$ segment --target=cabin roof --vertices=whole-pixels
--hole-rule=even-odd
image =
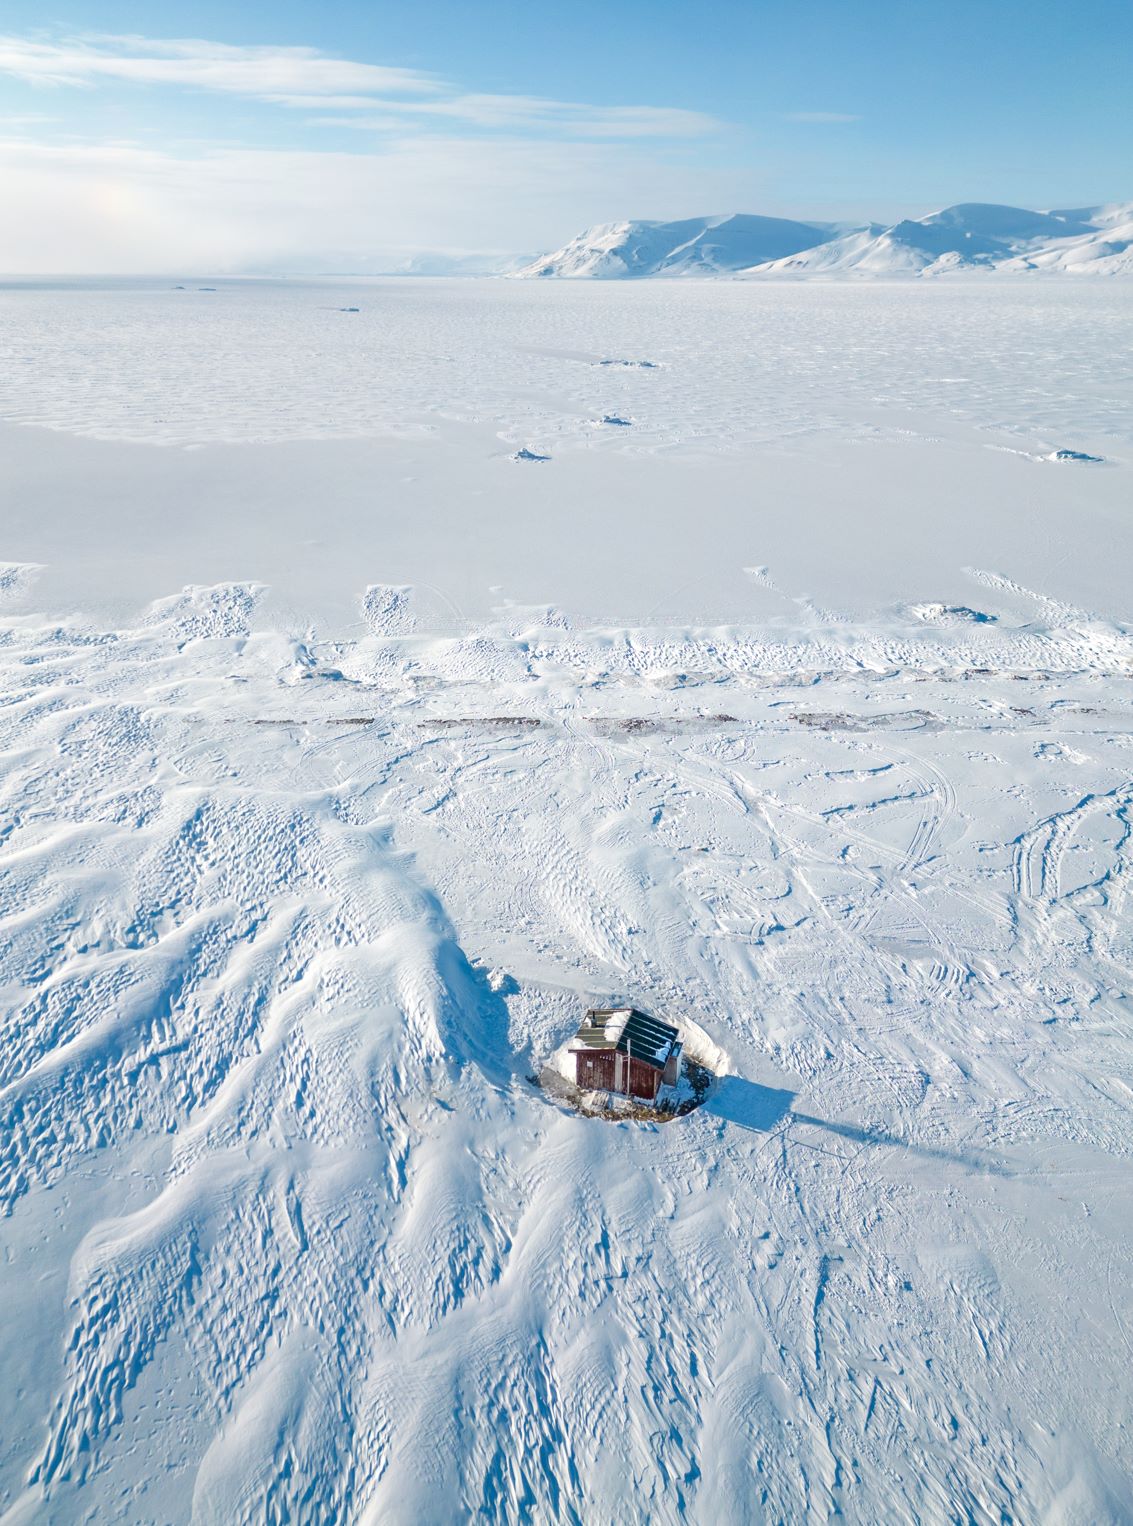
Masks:
[[[588,1010],[572,1044],[572,1052],[578,1049],[619,1052],[658,1068],[663,1068],[671,1055],[681,1049],[677,1029],[634,1007]]]

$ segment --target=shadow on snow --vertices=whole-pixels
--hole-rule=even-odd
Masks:
[[[705,1112],[746,1130],[770,1134],[783,1122],[819,1129],[861,1146],[883,1146],[907,1151],[923,1159],[959,1166],[991,1175],[1004,1176],[1009,1174],[1002,1165],[980,1152],[962,1152],[919,1144],[881,1129],[824,1119],[793,1110],[796,1093],[783,1089],[764,1086],[737,1076],[721,1077],[704,1106]]]

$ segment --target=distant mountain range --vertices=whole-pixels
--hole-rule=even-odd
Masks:
[[[639,220],[600,225],[585,231],[561,248],[510,272],[519,278],[628,279],[659,277],[887,277],[932,276],[965,270],[1052,271],[1114,275],[1133,274],[1133,203],[1043,212],[993,204],[967,203],[890,226],[817,223],[741,214],[663,222]]]

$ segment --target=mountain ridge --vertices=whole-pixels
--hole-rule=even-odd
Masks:
[[[822,276],[915,277],[967,270],[1049,271],[1133,274],[1133,202],[1045,212],[995,203],[959,203],[922,217],[892,223],[837,224],[733,213],[669,221],[631,219],[597,225],[512,273],[518,279],[629,279],[707,277],[761,278]]]

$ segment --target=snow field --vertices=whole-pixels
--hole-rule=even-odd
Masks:
[[[376,635],[296,661],[296,640],[252,631],[255,588],[188,589],[134,629],[100,632],[9,617],[5,629],[5,950],[4,1189],[14,1296],[35,1265],[69,1266],[33,1365],[8,1330],[18,1384],[3,1479],[15,1517],[92,1510],[107,1519],[623,1519],[949,1516],[1122,1520],[1121,1436],[1128,1353],[1128,849],[1133,780],[1131,652],[1091,667],[1072,638],[1049,634],[1044,669],[1019,677],[1017,638],[981,630],[979,671],[924,642],[913,665],[772,667],[707,635],[681,648],[632,632],[614,647],[553,629],[450,640]],[[564,1114],[523,1079],[570,1034],[586,999],[621,992],[702,1026],[731,1068],[702,1112],[660,1129]]]
[[[1130,810],[1133,805],[1133,639],[1128,620],[1129,304],[1115,285],[816,287],[408,283],[5,292],[0,440],[10,472],[0,579],[0,1333],[0,1518],[14,1522],[822,1521],[1127,1522],[1131,1342]],[[527,1082],[573,1033],[585,1005],[626,999],[682,1024],[721,1075],[704,1108],[664,1127],[581,1118]]]
[[[0,418],[99,439],[184,445],[382,437],[420,443],[441,437],[448,424],[495,424],[512,448],[643,454],[817,446],[830,438],[868,442],[945,434],[958,425],[989,441],[1019,435],[1048,451],[1127,441],[1130,299],[1124,282],[982,280],[957,284],[768,286],[760,283],[534,283],[486,280],[359,280],[350,284],[230,281],[205,294],[138,282],[0,289]],[[593,420],[607,413],[634,420],[631,429],[594,429]],[[332,308],[346,290],[361,308],[347,318]]]

